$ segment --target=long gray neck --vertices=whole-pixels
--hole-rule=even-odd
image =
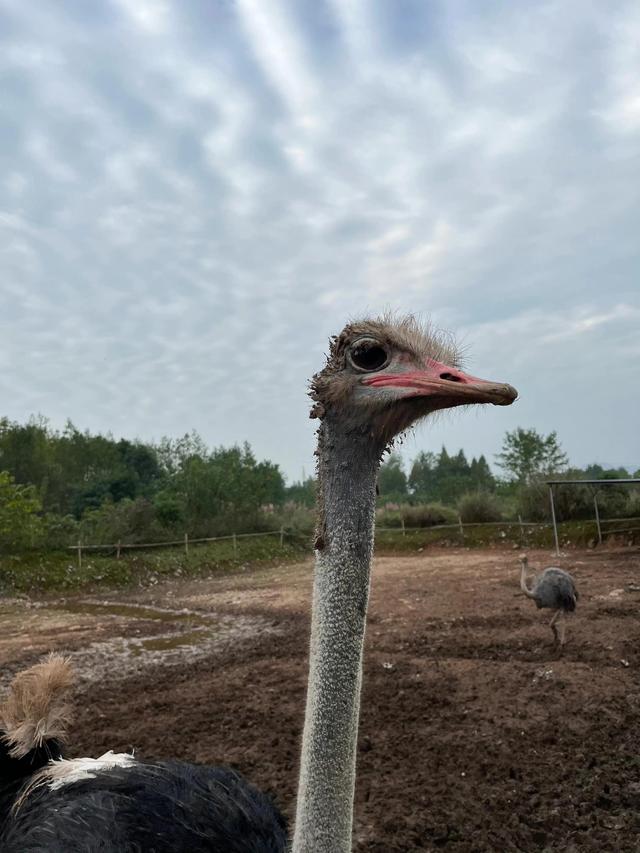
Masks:
[[[292,853],[351,853],[356,751],[362,670],[362,656],[368,600],[375,506],[375,485],[380,452],[368,436],[343,434],[335,423],[326,418],[320,427],[318,453],[321,521],[315,571],[308,688],[293,846]]]
[[[522,590],[528,597],[533,598],[534,596],[533,590],[529,589],[526,579],[527,570],[527,566],[525,562],[521,560],[521,566],[520,585]]]

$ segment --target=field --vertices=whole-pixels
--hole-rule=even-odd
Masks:
[[[529,552],[532,565],[560,564],[574,573],[582,596],[577,613],[569,622],[567,647],[561,656],[552,646],[547,614],[518,593],[517,551],[502,549],[431,548],[411,555],[378,557],[375,562],[367,642],[358,764],[355,850],[371,853],[402,851],[563,851],[567,853],[640,851],[640,552],[631,548],[571,551],[558,562],[546,551]],[[52,648],[71,651],[79,674],[70,750],[73,755],[134,748],[140,757],[170,757],[233,764],[259,785],[271,790],[287,813],[292,812],[304,696],[312,562],[247,570],[210,579],[171,581],[119,594],[80,595],[34,600],[24,597],[0,602],[0,677],[4,687],[12,673]]]

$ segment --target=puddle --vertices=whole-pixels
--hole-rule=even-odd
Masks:
[[[196,630],[183,633],[178,633],[147,638],[132,640],[129,645],[132,654],[137,655],[147,652],[168,651],[184,647],[193,647],[212,639],[217,632],[201,628]]]
[[[272,634],[280,630],[271,619],[252,615],[235,615],[158,607],[135,603],[63,599],[58,601],[39,602],[5,601],[0,606],[0,626],[5,622],[16,629],[15,636],[58,636],[57,649],[71,658],[79,686],[106,679],[118,680],[139,674],[150,666],[180,666],[219,653],[229,646],[258,635]],[[83,647],[66,651],[62,634],[71,634],[84,640]],[[95,628],[98,623],[105,624],[105,618],[112,622],[113,637],[97,638]],[[0,694],[5,689],[16,670],[10,666],[5,672],[0,666]],[[29,613],[29,625],[16,617]]]
[[[181,610],[174,610],[162,608],[157,608],[132,603],[81,601],[61,601],[50,604],[51,608],[81,615],[122,617],[126,619],[149,620],[171,623],[182,623],[186,622],[205,626],[211,624],[211,618],[201,613],[185,609]]]

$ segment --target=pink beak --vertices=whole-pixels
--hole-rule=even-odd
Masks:
[[[437,408],[474,403],[491,403],[497,405],[510,405],[518,396],[516,389],[508,384],[489,381],[468,375],[460,370],[432,360],[428,360],[423,370],[390,374],[380,374],[362,379],[362,384],[374,387],[386,387],[414,389],[412,393],[404,396],[433,396],[441,399],[443,404]]]

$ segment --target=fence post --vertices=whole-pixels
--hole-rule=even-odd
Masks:
[[[518,519],[520,528],[520,532],[521,544],[524,548],[525,542],[525,537],[524,528],[521,515],[519,513],[518,515]]]
[[[116,554],[116,558],[119,559],[120,559],[121,551],[121,544],[120,539],[117,544]]]
[[[405,536],[406,536],[404,516],[401,516],[401,521],[402,535]]]
[[[232,535],[233,539],[233,546],[234,558],[237,558],[238,554],[237,541],[237,537],[235,531]]]
[[[549,489],[551,512],[553,525],[555,545],[555,549],[556,556],[560,556],[559,544],[557,526],[554,501],[553,485],[549,485]]]
[[[185,531],[184,538],[185,553],[188,557],[189,550],[188,541],[188,533],[186,532]]]
[[[282,549],[284,542],[284,526],[282,525],[280,529],[280,546]]]
[[[597,498],[597,494],[594,488],[594,503],[595,513],[598,535],[598,540],[600,545],[602,545],[602,533]]]
[[[77,550],[78,556],[78,568],[81,569],[82,567],[82,541],[80,538],[78,541],[78,546]]]
[[[464,543],[464,533],[463,524],[460,513],[458,516],[460,533],[461,538],[461,542]]]

